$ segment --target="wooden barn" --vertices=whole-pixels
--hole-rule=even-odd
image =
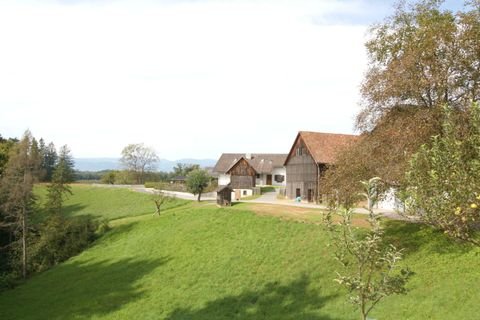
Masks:
[[[262,153],[264,154],[248,153],[223,153],[217,162],[212,171],[218,178],[218,185],[228,185],[232,177],[226,172],[243,157],[253,168],[256,172],[256,178],[255,185],[271,185],[281,187],[286,187],[286,170],[284,164],[288,154],[270,154]]]
[[[217,204],[220,206],[230,206],[231,204],[231,197],[233,190],[229,185],[225,186],[220,186],[217,190]]]
[[[321,191],[320,179],[328,165],[332,165],[335,161],[335,157],[338,152],[352,143],[358,138],[354,135],[338,134],[300,131],[297,135],[285,162],[287,179],[286,196],[291,199],[300,198],[309,202],[318,202],[320,197]]]
[[[255,169],[249,163],[244,157],[239,158],[232,166],[225,172],[230,175],[230,187],[233,189],[253,189],[256,185],[256,177],[257,173]]]

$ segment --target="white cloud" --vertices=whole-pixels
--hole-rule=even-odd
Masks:
[[[349,7],[343,1],[255,2],[186,1],[182,2],[110,2],[99,6],[92,2],[63,5],[53,2],[46,4],[0,5],[0,133],[5,136],[19,136],[28,127],[34,134],[61,144],[69,144],[75,156],[117,156],[126,143],[143,142],[156,148],[160,155],[167,158],[196,157],[215,157],[226,151],[287,152],[298,129],[334,132],[351,132],[359,98],[358,89],[366,64],[363,42],[366,27],[358,24],[315,24],[311,17],[326,16]],[[360,1],[347,2],[356,7]]]

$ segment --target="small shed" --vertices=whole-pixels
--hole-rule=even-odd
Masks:
[[[253,166],[248,162],[246,158],[242,157],[232,165],[225,173],[231,175],[230,184],[233,189],[253,189],[256,185],[256,177],[257,173]]]
[[[217,205],[222,206],[230,206],[231,204],[231,196],[233,189],[229,186],[231,185],[227,185],[225,186],[220,186],[217,190]]]

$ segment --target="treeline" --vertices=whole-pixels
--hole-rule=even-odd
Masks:
[[[97,224],[88,217],[66,219],[62,214],[62,206],[66,197],[72,193],[69,185],[74,179],[74,163],[68,146],[63,146],[57,151],[53,143],[45,144],[44,139],[36,140],[28,130],[20,140],[13,138],[6,139],[0,137],[0,289],[13,286],[19,279],[24,279],[30,274],[44,270],[80,252],[94,239]],[[48,182],[45,205],[41,206],[34,192],[34,185],[38,182]]]
[[[108,184],[136,184],[137,182],[135,173],[128,170],[112,170],[90,171],[80,171],[76,170],[74,173],[75,181],[82,182],[98,182]],[[173,173],[169,172],[144,172],[145,181],[154,182],[167,181],[174,177]]]
[[[75,173],[76,180],[96,180],[102,183],[109,184],[133,184],[138,183],[138,173],[132,170],[102,170],[104,171],[93,172],[83,171],[85,172],[77,171]],[[189,164],[177,163],[172,172],[167,172],[145,171],[142,175],[142,180],[144,183],[155,182],[168,182],[179,177],[184,178],[191,172],[195,170],[199,170],[200,166],[197,164]]]

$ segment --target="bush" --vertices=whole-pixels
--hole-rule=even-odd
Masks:
[[[39,230],[39,234],[32,245],[30,261],[31,267],[31,271],[42,271],[64,261],[73,256],[78,254],[84,250],[96,237],[95,233],[98,227],[98,223],[88,216],[80,216],[67,219],[61,215],[57,214],[52,214],[41,226]]]
[[[0,292],[7,289],[11,289],[11,288],[15,287],[18,277],[18,276],[13,273],[1,273],[0,276]]]
[[[109,184],[113,185],[115,182],[117,173],[115,172],[117,171],[106,171],[101,177],[101,182],[105,184]]]
[[[268,186],[266,187],[261,187],[261,191],[262,195],[263,193],[272,192],[276,191],[276,188],[272,186]]]
[[[412,158],[407,176],[408,186],[406,192],[406,200],[411,213],[426,223],[444,231],[449,236],[480,245],[480,241],[475,239],[476,233],[479,227],[480,213],[480,158],[480,108],[479,104],[473,104],[464,115],[456,113],[454,109],[445,106],[444,111],[441,135],[433,137],[430,146],[424,145],[416,155]]]
[[[175,183],[161,182],[145,182],[144,186],[147,188],[153,188],[157,190],[177,191],[178,192],[187,192],[186,187],[184,184]]]
[[[97,230],[98,235],[102,235],[111,230],[111,225],[110,227],[109,220],[105,218],[99,222],[99,224]]]

